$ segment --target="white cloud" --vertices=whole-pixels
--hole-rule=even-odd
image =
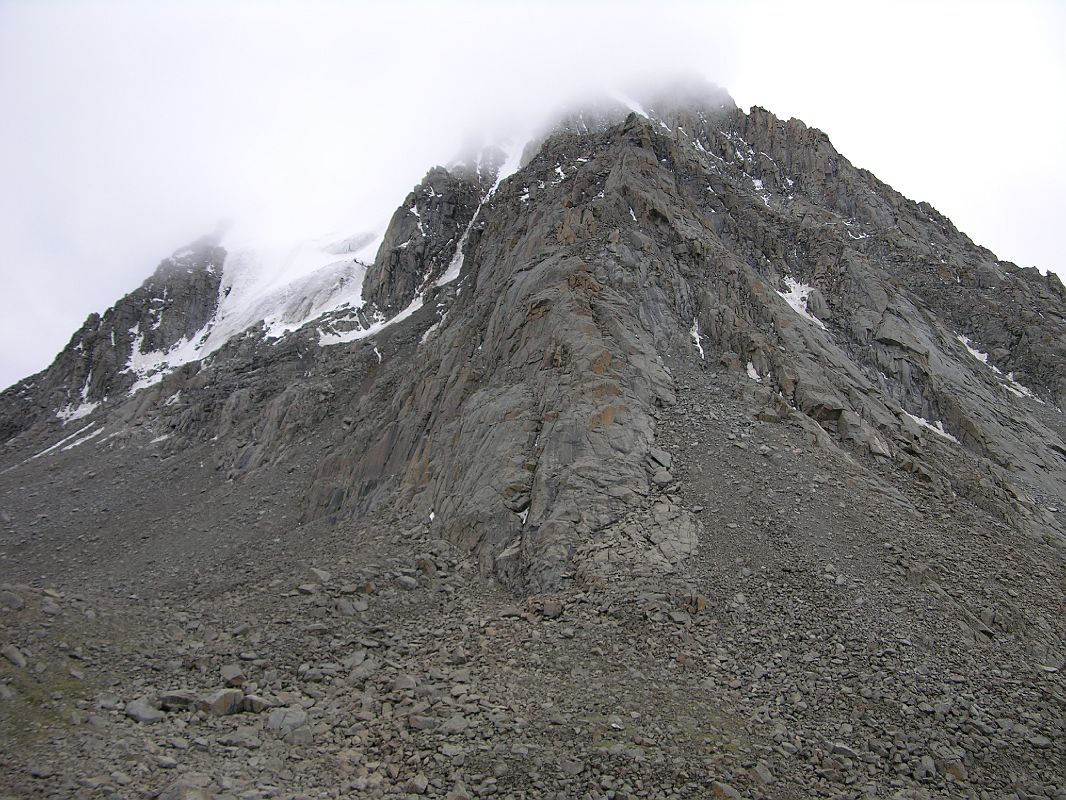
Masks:
[[[565,3],[95,2],[5,3],[0,0],[0,218],[0,240],[4,245],[4,313],[0,319],[0,385],[44,367],[90,311],[101,311],[141,281],[168,252],[231,217],[277,232],[358,231],[386,218],[428,167],[454,156],[470,132],[525,119],[569,95],[648,73],[693,69],[728,88],[742,106],[758,104],[825,129],[843,154],[911,196],[931,202],[980,243],[1021,264],[1062,268],[1051,216],[1063,207],[1065,122],[1061,106],[1063,14],[1053,4],[911,3],[900,4],[686,3]]]

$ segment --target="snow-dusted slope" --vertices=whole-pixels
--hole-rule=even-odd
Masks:
[[[202,329],[165,350],[142,351],[143,335],[136,327],[130,330],[134,343],[126,369],[137,377],[131,393],[158,382],[162,377],[183,364],[206,357],[237,336],[261,325],[264,338],[276,340],[328,314],[344,328],[338,333],[331,324],[319,332],[318,342],[324,346],[354,341],[370,336],[407,317],[423,305],[419,294],[400,312],[389,318],[363,301],[363,284],[368,268],[374,261],[387,232],[382,229],[347,238],[332,234],[293,243],[242,239],[223,240],[222,245],[227,253],[223,266],[216,312]],[[503,180],[520,167],[523,149],[530,137],[520,137],[481,150],[469,165],[458,161],[452,168],[467,169],[490,186],[480,200],[487,202]],[[458,241],[447,272],[422,286],[422,290],[442,285],[456,279],[461,268],[463,247],[478,217],[477,210]]]
[[[137,326],[129,330],[134,342],[126,369],[138,377],[130,392],[153,384],[181,365],[206,357],[240,334],[261,324],[264,338],[276,340],[326,314],[348,308],[354,311],[361,308],[363,279],[381,241],[381,234],[369,233],[349,238],[328,235],[293,243],[241,240],[223,242],[227,255],[223,264],[217,309],[202,329],[165,350],[142,350],[144,334]]]

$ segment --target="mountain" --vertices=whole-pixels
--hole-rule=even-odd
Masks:
[[[62,796],[95,791],[170,797],[346,796],[841,797],[1064,797],[1063,588],[1066,482],[1066,290],[1055,276],[997,260],[926,203],[910,201],[836,152],[826,134],[756,107],[745,113],[718,87],[692,82],[573,110],[538,137],[429,170],[379,234],[339,235],[289,246],[205,238],[166,259],[142,286],[84,324],[49,368],[0,394],[0,497],[6,661],[2,670],[9,789]]]

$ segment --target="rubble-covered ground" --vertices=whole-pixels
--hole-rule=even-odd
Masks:
[[[678,373],[679,401],[657,420],[672,479],[648,502],[687,505],[697,518],[698,550],[675,570],[631,557],[611,562],[612,541],[591,552],[570,588],[520,599],[481,579],[474,561],[394,509],[373,519],[298,528],[173,572],[169,563],[136,564],[137,595],[117,578],[101,586],[91,572],[65,577],[58,592],[44,579],[5,585],[0,595],[2,778],[6,796],[199,798],[439,796],[444,797],[1058,798],[1066,796],[1062,667],[1062,556],[1019,536],[964,501],[951,505],[813,444],[800,426],[755,420],[743,411],[747,384],[709,369]]]

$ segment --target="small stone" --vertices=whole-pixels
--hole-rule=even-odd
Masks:
[[[251,726],[240,726],[233,732],[220,737],[217,741],[224,746],[239,747],[250,749],[255,749],[261,747],[261,742],[258,735],[257,729]]]
[[[243,708],[244,693],[238,689],[222,689],[199,699],[198,706],[200,710],[213,715],[220,716],[228,715],[240,712]]]
[[[726,800],[739,800],[743,797],[734,787],[727,783],[714,781],[711,786],[714,796]]]
[[[282,739],[286,742],[295,745],[310,745],[313,741],[313,735],[309,726],[303,726],[295,729]]]
[[[838,755],[855,760],[858,760],[859,756],[852,748],[843,743],[838,742],[833,744],[832,748],[832,752],[834,755]]]
[[[566,759],[562,761],[561,766],[562,772],[568,777],[575,777],[584,771],[585,767],[584,762]]]
[[[436,727],[437,721],[435,718],[422,715],[411,715],[408,719],[408,725],[415,730],[431,730]]]
[[[302,594],[309,595],[315,594],[318,592],[319,588],[318,584],[312,583],[297,585],[297,591]]]
[[[337,611],[343,616],[353,616],[357,613],[354,604],[348,600],[343,598],[338,600],[336,606]]]
[[[398,676],[393,683],[393,691],[406,691],[415,689],[417,685],[417,681],[414,676],[407,674],[403,674]]]
[[[769,785],[773,783],[774,779],[773,775],[766,765],[760,762],[749,770],[749,774],[754,782],[764,785]]]
[[[111,695],[99,695],[96,699],[97,706],[102,709],[107,710],[120,710],[124,707],[121,701],[117,696]]]
[[[177,767],[178,763],[174,758],[166,756],[156,756],[155,761],[158,766],[164,769],[173,769]]]
[[[455,734],[465,731],[470,724],[466,718],[460,714],[454,714],[445,721],[441,727],[441,732],[448,734]]]
[[[332,576],[332,574],[328,571],[312,567],[309,571],[317,578],[318,582],[325,584],[329,582]]]
[[[261,696],[251,694],[243,696],[243,711],[251,713],[260,713],[272,707],[272,703]]]
[[[918,766],[913,769],[913,775],[916,780],[931,780],[936,776],[937,772],[936,766],[934,761],[929,755],[924,755],[919,760]]]
[[[541,611],[542,616],[548,619],[555,619],[561,616],[563,612],[563,607],[560,601],[553,599],[549,599],[542,602]]]
[[[20,650],[14,644],[7,644],[0,648],[0,653],[11,663],[19,669],[27,667],[27,660]]]
[[[266,728],[275,733],[283,740],[292,743],[301,744],[310,742],[310,730],[307,725],[308,721],[308,714],[301,708],[281,708],[271,712],[266,724]]]
[[[160,693],[158,697],[159,703],[162,708],[166,710],[175,710],[192,708],[196,706],[197,702],[197,696],[191,691],[177,689],[179,690],[167,690]]]
[[[227,687],[237,687],[242,685],[245,681],[245,676],[241,665],[236,663],[222,665],[220,672],[223,681]]]
[[[668,470],[672,467],[672,458],[668,452],[658,447],[651,447],[649,450],[649,455],[653,461],[660,465],[663,469]]]
[[[661,487],[665,487],[671,484],[674,480],[672,474],[668,471],[664,469],[660,469],[653,475],[652,480],[655,485]]]
[[[135,699],[126,705],[125,710],[125,715],[142,724],[150,724],[158,722],[165,718],[165,714],[161,711],[151,705],[147,697],[143,696]]]
[[[208,789],[210,782],[200,785],[195,779],[200,773],[185,773],[158,795],[157,800],[212,800],[216,795]]]
[[[42,779],[48,778],[55,774],[54,770],[51,765],[39,763],[30,766],[27,771],[33,778]]]
[[[22,610],[25,606],[25,602],[21,596],[12,591],[4,590],[0,592],[0,606],[13,611],[17,611]]]
[[[397,585],[406,590],[412,590],[418,587],[418,581],[413,577],[405,575],[401,575],[396,578]]]
[[[968,772],[964,764],[960,761],[955,760],[947,762],[943,765],[943,771],[945,775],[949,775],[959,782],[966,782],[968,779]]]
[[[1050,738],[1040,734],[1033,734],[1028,739],[1029,743],[1034,747],[1038,749],[1047,749],[1052,746],[1052,742]]]
[[[414,794],[421,795],[425,794],[429,786],[429,779],[424,775],[420,773],[408,781],[406,785],[406,791]]]

